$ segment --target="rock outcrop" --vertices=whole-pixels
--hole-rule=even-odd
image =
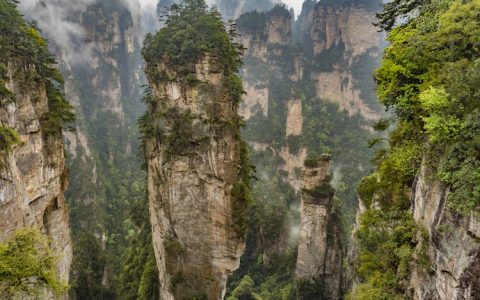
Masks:
[[[448,198],[449,190],[436,179],[433,171],[423,165],[414,185],[412,200],[412,206],[414,217],[420,226],[426,230],[428,237],[419,247],[425,247],[429,262],[428,266],[414,266],[410,283],[410,292],[413,299],[420,300],[461,300],[466,299],[470,300],[479,299],[480,295],[480,220],[475,215],[463,216],[453,213],[446,204]]]
[[[341,283],[342,253],[340,235],[340,230],[333,208],[333,201],[334,191],[330,184],[331,176],[329,172],[330,160],[328,155],[316,160],[307,160],[303,176],[303,180],[301,210],[301,219],[300,234],[295,274],[296,280],[303,280],[319,284],[323,287],[324,292],[323,299],[340,299]]]
[[[158,119],[159,132],[154,136],[146,137],[145,146],[148,170],[148,186],[153,239],[157,263],[160,273],[161,295],[162,299],[191,299],[196,296],[211,299],[223,299],[227,278],[239,265],[239,260],[244,248],[244,236],[236,230],[237,215],[235,194],[240,181],[239,170],[242,164],[241,151],[242,144],[237,129],[228,123],[238,121],[237,106],[228,95],[228,90],[223,73],[217,66],[216,58],[208,55],[197,64],[195,73],[198,83],[193,85],[181,80],[175,71],[162,64],[147,67],[149,73],[166,74],[173,81],[160,81],[154,76],[148,76],[153,97],[148,113],[162,117]]]
[[[240,108],[240,113],[247,121],[260,112],[265,118],[269,118],[269,107],[276,106],[271,117],[278,118],[280,106],[285,107],[287,113],[283,121],[285,126],[283,134],[285,138],[301,136],[303,127],[302,100],[295,93],[295,86],[301,84],[303,77],[302,53],[293,43],[293,19],[289,11],[281,6],[275,6],[272,10],[264,13],[253,12],[249,13],[252,17],[244,17],[239,22],[240,37],[239,41],[247,50],[245,57],[245,63],[242,73],[246,94]],[[288,173],[286,180],[296,191],[300,191],[301,183],[299,171],[303,166],[303,160],[307,157],[306,149],[302,147],[294,151],[286,146],[277,150],[272,147],[262,150],[275,152],[284,162],[279,168]],[[279,96],[278,87],[271,83],[274,81],[284,83],[285,88]],[[273,104],[278,98],[282,98],[282,103]]]
[[[11,59],[8,63],[5,84],[6,89],[13,94],[13,101],[4,103],[0,107],[0,121],[2,128],[2,147],[7,143],[4,128],[18,132],[19,142],[9,151],[2,148],[0,178],[0,241],[4,241],[14,235],[16,230],[26,227],[37,227],[51,239],[51,246],[54,254],[57,258],[57,271],[60,279],[64,282],[69,282],[69,275],[72,256],[72,245],[70,237],[70,227],[68,211],[63,194],[67,186],[67,170],[65,162],[63,141],[60,128],[52,132],[47,130],[46,117],[51,112],[50,101],[46,81],[37,70],[38,66],[31,64],[25,64],[22,59]]]
[[[302,35],[302,41],[313,60],[312,65],[311,77],[316,83],[317,94],[320,98],[338,103],[340,108],[348,111],[350,115],[358,113],[367,119],[374,119],[379,117],[379,111],[375,96],[365,91],[368,90],[373,91],[373,79],[371,75],[378,64],[380,56],[380,47],[382,36],[373,24],[376,20],[375,13],[381,6],[379,1],[373,1],[367,6],[352,1],[344,3],[321,1],[314,6],[311,6],[309,11],[303,11],[297,24]]]

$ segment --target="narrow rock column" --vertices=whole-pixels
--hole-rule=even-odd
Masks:
[[[159,117],[156,122],[157,131],[154,136],[145,138],[148,170],[148,187],[154,247],[160,274],[162,299],[190,299],[196,298],[223,299],[227,278],[239,265],[239,260],[244,248],[244,234],[238,231],[242,221],[242,201],[238,199],[239,185],[242,181],[240,174],[245,161],[242,157],[243,146],[236,126],[230,123],[238,121],[236,104],[229,97],[224,74],[214,67],[218,64],[213,57],[207,56],[196,65],[196,77],[199,83],[191,84],[178,80],[160,82],[150,78],[150,84],[153,93],[150,113]],[[170,78],[176,78],[176,72],[160,64],[155,72],[168,73]]]
[[[330,158],[326,154],[320,158],[313,160],[306,160],[305,165],[302,191],[301,214],[301,226],[296,269],[295,276],[298,282],[302,280],[321,285],[324,295],[324,299],[338,299],[340,294],[340,286],[342,254],[339,225],[335,215],[332,211],[334,190],[330,184],[331,176],[329,172]]]

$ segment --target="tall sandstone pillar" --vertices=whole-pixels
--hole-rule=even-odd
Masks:
[[[239,260],[244,248],[244,239],[234,230],[232,189],[239,180],[238,174],[241,163],[240,151],[241,147],[239,135],[228,123],[238,118],[236,106],[226,95],[226,88],[223,73],[214,68],[214,57],[205,57],[196,67],[196,77],[202,84],[192,86],[180,81],[160,82],[150,78],[153,95],[151,108],[156,107],[151,113],[161,115],[158,126],[161,131],[157,136],[146,139],[146,149],[148,172],[148,187],[154,247],[160,276],[162,299],[191,299],[195,296],[206,296],[210,299],[223,299],[227,278],[239,265]],[[175,78],[175,72],[162,65],[158,65],[158,72],[168,73],[171,78]]]
[[[342,254],[339,225],[333,212],[333,202],[334,190],[330,184],[331,177],[329,172],[330,160],[329,156],[324,156],[318,159],[305,161],[305,165],[302,191],[301,214],[301,222],[300,235],[296,268],[295,275],[297,281],[305,281],[321,285],[324,296],[322,299],[339,299],[340,295]]]

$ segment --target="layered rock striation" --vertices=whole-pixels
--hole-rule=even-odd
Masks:
[[[65,282],[69,282],[69,274],[72,257],[72,246],[70,236],[70,227],[68,211],[64,197],[64,193],[67,187],[67,173],[62,135],[46,133],[44,119],[45,115],[49,113],[49,101],[44,81],[34,82],[28,80],[28,76],[38,76],[35,65],[25,65],[18,61],[11,61],[8,65],[6,88],[14,94],[14,102],[7,105],[2,105],[0,109],[0,120],[2,128],[8,127],[18,133],[19,142],[6,157],[2,157],[0,176],[0,241],[4,241],[13,236],[16,230],[26,227],[38,227],[52,240],[52,249],[58,258],[57,269],[60,279]]]
[[[330,159],[327,155],[321,158],[313,160],[307,160],[303,176],[302,198],[300,211],[301,215],[300,235],[295,272],[295,277],[297,281],[305,281],[318,284],[323,288],[323,299],[340,299],[341,289],[342,253],[340,235],[341,230],[333,210],[333,202],[334,190],[330,184],[331,176],[329,171]]]

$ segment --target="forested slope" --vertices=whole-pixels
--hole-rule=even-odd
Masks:
[[[359,187],[359,194],[366,207],[360,218],[359,229],[356,234],[359,244],[357,271],[362,283],[353,289],[349,299],[476,299],[479,294],[479,255],[480,251],[478,218],[479,206],[479,104],[479,53],[478,49],[480,1],[394,1],[380,16],[380,25],[389,31],[388,38],[390,45],[385,49],[382,64],[375,74],[379,98],[384,105],[395,113],[395,128],[386,140],[376,140],[384,145],[374,159],[375,171],[363,179]],[[377,123],[377,129],[386,129],[390,123]],[[404,15],[404,22],[397,24],[395,18]]]

